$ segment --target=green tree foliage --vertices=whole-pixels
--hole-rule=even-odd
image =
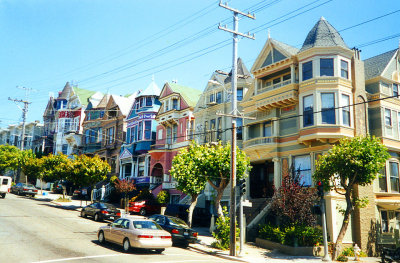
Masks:
[[[320,157],[316,164],[316,169],[314,175],[315,180],[322,182],[326,190],[333,190],[337,193],[344,196],[346,201],[346,208],[344,212],[344,217],[342,225],[335,244],[334,259],[340,254],[342,241],[347,229],[349,222],[349,218],[357,204],[359,199],[354,192],[354,187],[357,185],[363,186],[371,184],[378,174],[384,167],[386,161],[389,157],[387,149],[377,138],[369,136],[360,136],[349,139],[343,139],[336,145],[331,148],[328,153]]]
[[[189,208],[188,223],[190,227],[192,223],[193,210],[197,203],[198,196],[205,187],[207,180],[205,176],[205,172],[202,168],[204,162],[206,161],[204,153],[206,150],[206,146],[197,144],[194,142],[187,147],[181,150],[179,154],[174,157],[172,163],[172,167],[170,171],[171,176],[177,181],[177,189],[181,191],[186,194],[191,196],[192,200],[191,204]]]
[[[224,145],[220,142],[215,145],[211,145],[207,144],[203,146],[205,150],[203,153],[204,157],[200,167],[202,172],[206,177],[208,182],[217,192],[215,199],[215,207],[217,211],[219,217],[223,217],[223,212],[220,203],[225,189],[230,182],[231,158],[231,146],[229,143]],[[243,151],[238,148],[236,150],[236,176],[237,180],[246,177],[246,171],[250,171],[251,167],[250,164],[250,160]]]
[[[79,156],[75,156],[75,159],[71,161],[71,165],[69,173],[66,178],[68,180],[78,186],[92,186],[98,182],[105,180],[107,178],[107,174],[111,171],[110,165],[106,162],[102,160],[99,156],[89,157],[85,155],[81,155]]]
[[[64,154],[52,155],[54,154],[49,154],[49,155],[42,157],[43,173],[43,179],[46,181],[53,181],[67,179],[72,167],[72,160],[68,158],[68,156]]]
[[[170,196],[168,191],[164,190],[160,191],[157,195],[156,199],[159,204],[167,204],[169,202]]]
[[[219,217],[216,222],[216,231],[212,233],[213,236],[216,240],[217,241],[211,244],[214,247],[225,250],[229,249],[230,245],[230,219],[229,214],[227,211],[226,207],[223,207],[223,217]],[[236,239],[238,239],[240,234],[240,230],[237,226],[237,223],[236,226]]]
[[[42,159],[38,158],[36,158],[34,154],[30,155],[31,154],[28,154],[24,156],[24,158],[23,165],[21,166],[23,174],[27,177],[28,181],[34,181],[37,179],[42,179],[43,171],[43,164]]]
[[[7,170],[17,170],[19,165],[20,154],[21,152],[17,147],[9,145],[0,145],[0,174],[4,174]]]

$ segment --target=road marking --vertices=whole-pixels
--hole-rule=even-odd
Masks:
[[[200,260],[187,260],[175,261],[177,260],[171,261],[166,261],[152,262],[155,263],[171,263],[186,262],[205,262],[205,259],[200,259],[202,260],[198,259]]]
[[[69,261],[76,260],[86,259],[95,258],[103,258],[107,257],[124,256],[128,256],[125,254],[112,254],[108,255],[100,255],[94,256],[76,257],[68,258],[58,259],[42,261],[32,262],[33,263],[40,263],[57,262]]]

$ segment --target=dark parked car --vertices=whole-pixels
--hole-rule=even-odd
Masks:
[[[160,225],[163,229],[167,231],[171,234],[172,238],[173,245],[180,245],[186,247],[191,243],[195,243],[197,239],[198,233],[194,230],[189,227],[182,219],[175,217],[162,215],[153,215],[148,218],[153,220]]]
[[[210,226],[211,218],[212,216],[208,209],[204,208],[196,207],[195,208],[193,212],[192,222],[193,226],[203,226],[207,227]],[[188,221],[188,213],[189,205],[179,204],[169,204],[166,208],[165,215],[168,215],[180,218],[186,222]]]
[[[18,195],[31,195],[33,198],[38,192],[38,190],[33,186],[35,185],[22,183],[18,183],[14,185],[12,185],[10,191],[11,193],[15,193]]]
[[[96,202],[82,208],[81,212],[81,216],[84,217],[90,216],[94,218],[95,221],[103,221],[104,219],[113,220],[119,218],[121,215],[120,211],[113,205],[111,204],[100,202]]]
[[[59,180],[61,181],[56,181],[53,186],[53,190],[52,188],[53,193],[59,194],[63,194],[64,187],[67,195],[71,195],[73,194],[74,186],[72,183],[66,180]]]
[[[156,214],[161,212],[161,204],[158,203],[154,200],[149,199],[147,200],[143,200],[131,202],[129,202],[129,212],[132,213],[138,213],[143,216],[149,214]]]
[[[74,190],[73,194],[73,198],[76,199],[82,200],[90,199],[91,189],[91,187],[84,187]]]

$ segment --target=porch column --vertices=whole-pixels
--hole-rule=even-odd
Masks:
[[[293,64],[290,65],[291,75],[291,83],[295,83],[295,65]]]
[[[122,179],[124,178],[123,167],[121,160],[119,162],[119,178]]]
[[[134,165],[135,165],[133,161],[133,159],[131,156],[131,171],[130,176],[131,178],[134,177]]]
[[[280,163],[280,158],[275,157],[271,160],[274,162],[274,184],[276,189],[278,189],[281,185],[281,181],[280,168],[281,170]]]
[[[138,177],[138,173],[139,161],[139,157],[137,156],[136,162],[135,173],[135,177]]]

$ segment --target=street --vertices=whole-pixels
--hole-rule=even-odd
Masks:
[[[99,226],[106,224],[106,222],[96,222],[92,220],[81,218],[78,211],[62,209],[47,201],[37,200],[8,193],[5,199],[0,199],[0,262],[84,262],[203,262],[228,262],[230,261],[187,249],[173,247],[165,250],[161,255],[154,252],[140,252],[132,251],[124,254],[121,247],[110,244],[100,245],[97,241],[96,233]]]

